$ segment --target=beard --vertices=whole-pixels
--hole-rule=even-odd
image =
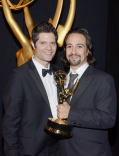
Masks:
[[[75,66],[79,65],[81,62],[81,55],[78,55],[74,54],[76,55],[73,54],[68,56],[69,57],[69,61],[70,65]],[[75,61],[77,60],[71,60],[70,57],[72,56],[78,56],[79,58],[79,60]]]

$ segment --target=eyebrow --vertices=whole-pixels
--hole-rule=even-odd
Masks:
[[[84,44],[79,43],[76,45],[80,45],[84,46]]]
[[[52,42],[56,43],[56,41],[51,41],[48,43],[52,43]],[[46,41],[39,41],[40,43],[43,42],[48,42]]]
[[[84,44],[78,43],[75,45],[82,45],[84,48]],[[72,45],[72,43],[68,43],[67,45],[66,43],[66,47],[68,45]]]

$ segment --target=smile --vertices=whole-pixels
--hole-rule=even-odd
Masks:
[[[45,53],[45,55],[52,55],[52,53]]]
[[[72,55],[74,56],[70,56],[68,57],[74,60],[80,57],[78,56]]]
[[[81,58],[81,55],[73,54],[72,54],[68,56],[69,58],[74,59]]]

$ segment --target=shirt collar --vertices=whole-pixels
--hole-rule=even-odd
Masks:
[[[80,78],[82,76],[85,71],[88,67],[89,65],[87,61],[85,64],[84,64],[75,71],[74,72],[70,66],[70,70],[69,74],[72,73],[73,74],[77,74],[75,73],[79,74]]]
[[[43,69],[50,69],[50,63],[48,64],[48,68],[47,68],[43,66],[38,62],[34,59],[34,55],[33,54],[32,59],[33,63],[35,64],[36,68],[38,68],[42,70]]]

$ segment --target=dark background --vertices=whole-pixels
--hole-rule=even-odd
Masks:
[[[94,45],[94,56],[97,60],[97,63],[95,67],[99,69],[107,72],[114,76],[117,91],[117,95],[119,98],[119,84],[118,80],[119,76],[119,0],[77,0],[76,9],[76,13],[74,22],[72,27],[82,27],[88,29],[89,33],[92,38]],[[4,17],[3,12],[1,7],[0,10],[0,128],[0,156],[4,156],[2,151],[3,147],[2,130],[2,118],[4,113],[3,108],[3,104],[2,99],[3,91],[5,84],[6,78],[10,71],[17,67],[15,54],[21,47],[20,43],[17,40],[8,25]],[[48,21],[50,17],[53,19],[55,11],[57,4],[57,0],[35,0],[29,7],[31,15],[33,19],[35,25],[42,21]],[[117,115],[117,122],[114,128],[109,130],[109,138],[112,150],[114,156],[119,156],[119,125],[118,120],[119,122],[119,117],[118,112]],[[15,19],[21,28],[25,35],[29,38],[27,30],[25,26],[23,10],[17,11],[12,10],[13,15]],[[64,25],[69,11],[70,0],[64,0],[62,14],[60,19],[59,24]],[[59,60],[63,53],[62,48],[58,48],[57,53],[53,61],[57,64],[63,66]],[[11,0],[12,4],[17,4],[20,0]],[[118,108],[117,112],[119,111],[119,107]],[[118,107],[119,105],[119,100],[118,102]]]

